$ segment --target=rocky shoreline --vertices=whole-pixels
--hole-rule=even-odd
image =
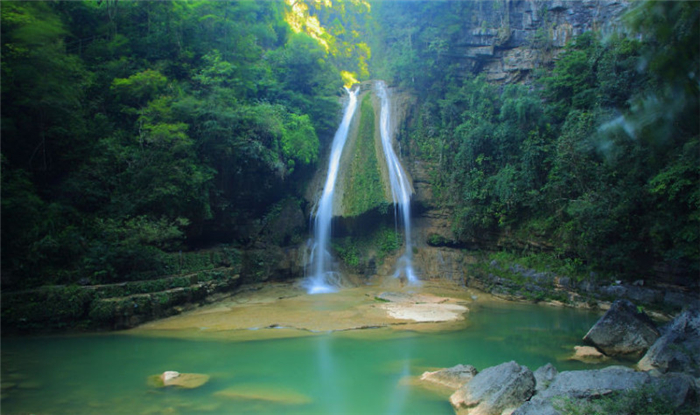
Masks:
[[[421,381],[454,390],[449,400],[457,415],[551,415],[601,413],[634,414],[643,409],[653,408],[655,414],[697,414],[700,401],[700,308],[687,308],[667,325],[656,330],[655,339],[650,346],[639,340],[650,336],[647,317],[626,300],[617,301],[583,339],[610,356],[628,355],[632,352],[644,355],[635,367],[612,366],[597,370],[584,370],[559,372],[550,363],[533,371],[527,367],[512,361],[478,371],[471,365],[462,365],[422,374]]]
[[[486,267],[474,268],[471,273],[464,278],[464,284],[468,287],[480,290],[509,301],[542,302],[557,306],[564,306],[607,310],[613,302],[619,299],[626,299],[641,307],[654,318],[668,320],[687,306],[700,307],[700,297],[697,286],[691,287],[665,285],[657,287],[646,286],[642,280],[629,283],[621,281],[605,281],[596,279],[595,276],[582,281],[550,272],[543,272],[527,268],[517,264],[502,265],[492,260]]]
[[[420,380],[426,384],[435,385],[454,391],[449,400],[457,415],[552,415],[598,413],[633,414],[642,407],[654,407],[656,412],[643,413],[697,414],[700,395],[700,309],[688,308],[667,325],[658,329],[662,333],[650,347],[641,345],[636,352],[645,351],[644,355],[635,367],[612,366],[596,370],[582,370],[559,372],[550,363],[533,371],[513,361],[487,368],[479,372],[472,365],[462,365],[423,374]],[[625,330],[630,338],[644,335],[636,324],[645,318],[641,313],[631,313],[625,300],[614,304],[585,337],[590,342],[592,332]],[[608,349],[611,355],[625,354]],[[636,343],[627,339],[626,345]],[[611,326],[611,320],[620,324]]]

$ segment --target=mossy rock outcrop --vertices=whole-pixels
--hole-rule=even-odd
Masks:
[[[38,331],[60,329],[119,329],[133,327],[144,322],[178,313],[183,305],[200,302],[213,293],[229,291],[240,285],[240,277],[237,267],[223,267],[189,274],[139,281],[133,281],[115,284],[76,286],[48,286],[37,289],[3,293],[2,302],[2,330],[19,331]]]

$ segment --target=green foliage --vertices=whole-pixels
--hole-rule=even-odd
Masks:
[[[464,65],[435,64],[445,51],[438,46],[448,44],[447,54],[454,43],[441,41],[459,35],[459,29],[450,29],[449,19],[432,19],[428,16],[445,16],[448,10],[456,17],[470,12],[471,5],[442,2],[434,4],[405,3],[380,6],[380,20],[388,29],[385,41],[396,55],[392,70],[396,81],[416,89],[421,101],[409,133],[410,153],[427,162],[433,193],[439,205],[452,213],[452,228],[457,240],[477,239],[496,233],[518,239],[521,244],[557,246],[552,255],[573,273],[594,271],[649,278],[652,268],[667,268],[693,275],[697,273],[700,235],[698,208],[700,173],[697,166],[698,128],[697,48],[700,7],[688,2],[637,2],[625,18],[627,27],[602,39],[593,31],[574,38],[550,68],[539,69],[534,84],[496,86],[479,76],[464,75]],[[544,61],[552,46],[545,28],[534,39]],[[502,12],[494,9],[488,12],[497,15]]]
[[[516,265],[539,272],[550,272],[554,274],[571,278],[575,281],[582,281],[590,279],[592,275],[596,275],[591,267],[584,264],[580,258],[574,258],[566,256],[561,252],[534,252],[516,253],[505,250],[503,251],[489,253],[487,257],[484,261],[490,263],[495,260],[502,267],[507,268],[512,265]]]
[[[356,272],[361,272],[373,262],[381,263],[386,257],[395,253],[401,246],[403,242],[402,235],[393,228],[385,224],[374,225],[371,229],[363,229],[359,234],[336,239],[332,241],[332,246],[335,254],[343,261],[345,265],[350,267]]]
[[[285,130],[282,136],[282,150],[286,158],[291,161],[304,165],[314,164],[317,161],[319,149],[319,143],[318,138],[308,115],[297,115],[292,113],[287,116],[287,121],[285,125]]]
[[[380,259],[397,251],[401,247],[402,243],[401,234],[394,230],[387,228],[381,228],[378,233],[376,238],[378,250],[378,256]]]
[[[360,263],[360,259],[361,255],[358,248],[357,244],[349,237],[339,243],[333,243],[333,249],[340,259],[347,265],[351,267],[357,267]]]
[[[567,397],[555,399],[554,408],[566,415],[605,415],[609,414],[632,415],[652,415],[691,414],[696,412],[690,408],[681,409],[673,407],[672,402],[651,385],[643,385],[631,390],[618,391],[589,400],[581,399],[575,399]]]
[[[350,162],[346,173],[347,181],[346,187],[343,191],[343,199],[344,209],[348,216],[355,216],[379,207],[386,202],[375,145],[375,114],[370,95],[366,94],[360,105],[360,124],[353,153],[354,157]]]
[[[141,105],[153,98],[164,88],[167,82],[167,78],[157,71],[146,69],[127,78],[117,78],[112,81],[111,89],[116,95],[118,100],[132,106],[136,106]]]
[[[246,222],[258,220],[267,207],[289,196],[299,197],[318,158],[320,142],[326,140],[335,128],[341,79],[338,68],[317,41],[305,35],[293,35],[284,20],[285,5],[280,2],[13,2],[2,6],[2,216],[4,223],[15,222],[17,226],[3,228],[3,285],[21,288],[48,283],[76,282],[86,277],[96,283],[138,279],[173,271],[172,251],[224,241],[242,244],[249,243]],[[177,263],[178,272],[190,265]]]

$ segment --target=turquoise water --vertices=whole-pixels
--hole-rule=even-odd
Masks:
[[[541,306],[504,304],[489,306],[471,311],[468,326],[458,331],[425,333],[378,329],[271,340],[237,341],[234,336],[227,340],[202,338],[194,340],[114,334],[60,337],[2,338],[2,414],[253,414],[454,414],[445,395],[441,396],[417,386],[410,378],[432,368],[471,364],[480,370],[512,359],[533,369],[550,362],[560,370],[583,369],[587,365],[565,360],[600,314]],[[147,384],[147,377],[168,370],[211,375],[210,382],[197,389],[155,388]],[[245,399],[237,395],[244,390]]]

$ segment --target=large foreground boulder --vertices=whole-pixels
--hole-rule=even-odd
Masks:
[[[589,331],[584,337],[584,340],[592,344],[608,356],[619,356],[642,355],[659,338],[659,333],[651,319],[643,312],[638,310],[629,300],[616,300],[604,315]]]
[[[512,414],[515,415],[559,415],[553,404],[555,400],[563,398],[572,399],[591,399],[606,395],[612,392],[634,389],[650,381],[650,374],[643,372],[637,372],[629,368],[618,366],[613,366],[598,370],[568,371],[559,373],[547,388],[536,395],[529,401],[525,403]]]
[[[672,411],[682,407],[692,407],[695,403],[694,380],[690,375],[675,373],[655,377],[647,372],[637,372],[629,368],[618,366],[612,366],[605,369],[561,372],[548,388],[538,393],[512,413],[512,415],[563,415],[559,410],[567,403],[577,408],[580,413],[610,413],[612,409],[616,415],[632,415],[653,401],[663,403],[665,409]],[[611,401],[614,408],[606,407]],[[603,397],[608,397],[607,403]]]
[[[700,376],[700,309],[693,308],[684,311],[668,325],[665,332],[650,348],[638,364],[639,369],[644,370],[656,369],[663,373],[668,372],[682,372],[690,374],[696,377]]]
[[[548,387],[558,374],[558,370],[550,363],[537,369],[533,374],[536,382],[536,392],[540,392]]]
[[[511,412],[521,405],[532,396],[535,390],[535,379],[532,371],[525,366],[518,365],[514,360],[500,365],[488,368],[477,374],[473,379],[458,390],[450,397],[450,401],[458,414],[481,415],[498,415]]]

